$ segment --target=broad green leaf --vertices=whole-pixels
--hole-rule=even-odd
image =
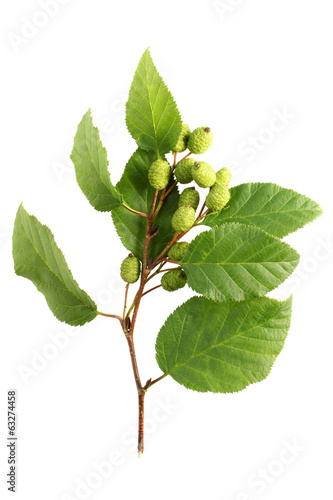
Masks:
[[[97,316],[97,306],[92,300],[76,283],[61,251],[57,245],[49,228],[41,223],[33,216],[29,215],[21,204],[18,210],[15,220],[13,238],[13,255],[16,274],[31,280],[39,291],[44,295],[49,307],[57,319],[74,326],[86,324]]]
[[[182,124],[180,115],[173,97],[157,71],[150,54],[149,50],[146,50],[141,58],[132,83],[126,108],[126,122],[128,129],[140,148],[150,151],[154,151],[157,155],[162,157],[164,154],[170,152],[175,145],[180,134]]]
[[[129,206],[134,207],[136,211],[144,213],[150,213],[154,197],[155,191],[149,184],[148,179],[148,171],[151,164],[156,158],[155,152],[148,152],[138,149],[131,157],[126,166],[122,177],[118,183],[117,188],[122,195],[125,203]],[[139,215],[132,213],[123,207],[118,207],[112,211],[112,216],[117,232],[121,239],[124,246],[142,261],[143,250],[147,224],[147,219]],[[179,194],[176,188],[168,196],[154,223],[159,225],[159,234],[151,240],[149,247],[149,252],[148,257],[152,256],[157,257],[174,235],[174,231],[171,225],[171,221],[173,213],[178,205]]]
[[[181,264],[188,276],[188,284],[195,291],[211,299],[219,301],[238,300],[243,300],[264,295],[278,286],[293,272],[299,261],[299,254],[287,244],[255,227],[238,224],[228,223],[200,234],[192,241]]]
[[[109,211],[122,204],[122,197],[112,184],[110,178],[108,167],[107,153],[101,142],[98,129],[93,124],[90,109],[83,117],[78,127],[74,140],[74,146],[71,154],[71,158],[74,164],[77,182],[90,203],[96,210],[104,212]]]
[[[204,220],[203,225],[207,225],[212,227],[221,225],[227,222],[239,222],[248,225],[254,225],[277,237],[281,238],[297,230],[315,219],[323,213],[318,204],[306,197],[290,189],[286,189],[274,184],[268,183],[251,183],[239,185],[231,189],[231,200],[226,208],[217,213],[209,214]]]
[[[161,370],[179,383],[190,389],[201,392],[220,392],[227,393],[241,391],[247,386],[265,379],[268,375],[276,358],[282,349],[290,326],[291,308],[291,298],[281,303],[267,297],[240,302],[215,303],[202,297],[194,297],[176,309],[167,320],[158,335],[156,343],[156,357]]]

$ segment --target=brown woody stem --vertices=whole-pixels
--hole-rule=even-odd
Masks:
[[[149,381],[147,384],[147,389],[149,388],[167,376],[167,374],[164,374],[162,375],[156,379],[152,381]]]
[[[142,294],[142,297],[155,290],[161,287],[163,285],[160,285],[156,286],[150,289]]]

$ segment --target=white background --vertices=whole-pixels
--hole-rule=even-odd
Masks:
[[[40,1],[1,2],[1,163],[0,224],[1,290],[0,497],[12,498],[6,490],[6,394],[9,387],[18,390],[18,498],[39,500],[159,498],[229,500],[330,498],[332,469],[332,274],[333,260],[332,193],[332,41],[332,2],[328,0],[224,0],[218,5],[211,0],[128,1],[121,2],[64,0],[52,17],[43,15]],[[99,308],[109,313],[121,311],[124,287],[117,274],[126,252],[119,241],[109,216],[94,211],[78,188],[68,156],[77,125],[90,106],[109,154],[113,182],[117,181],[135,146],[124,124],[124,104],[137,63],[148,45],[157,66],[174,95],[185,121],[193,127],[208,125],[213,129],[215,141],[205,158],[216,168],[233,165],[233,185],[251,181],[275,182],[308,195],[322,205],[325,215],[287,239],[302,255],[301,264],[293,277],[271,296],[283,298],[294,292],[292,327],[284,349],[267,380],[234,395],[195,394],[168,378],[150,390],[146,398],[147,433],[145,457],[139,462],[135,451],[136,415],[136,393],[126,344],[117,322],[101,317],[80,329],[69,329],[52,317],[43,297],[28,280],[14,276],[11,252],[11,233],[17,207],[23,199],[27,210],[51,227],[79,284],[98,302]],[[192,295],[189,289],[165,296],[160,290],[144,301],[135,337],[143,381],[161,374],[154,358],[154,343],[159,328],[177,305]],[[107,478],[96,476],[95,466],[112,458],[115,465]],[[279,132],[267,130],[277,112],[289,115]],[[57,350],[53,339],[56,333],[66,346]],[[259,148],[248,150],[247,142],[255,137]],[[94,489],[76,490],[77,485],[89,482]],[[40,27],[27,27],[31,20]],[[296,447],[293,455],[287,448]]]

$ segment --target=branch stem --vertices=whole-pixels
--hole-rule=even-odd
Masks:
[[[129,211],[133,213],[144,217],[148,219],[149,219],[149,218],[148,214],[141,212],[135,210],[131,208],[124,204],[123,203],[123,207],[127,209]]]
[[[103,313],[99,311],[97,311],[97,314],[102,316],[107,317],[118,319],[120,321],[121,325],[123,321],[121,317],[120,316],[111,314]]]
[[[125,322],[125,318],[127,305],[128,292],[130,283],[127,283],[125,291],[124,310],[123,308],[123,319]]]
[[[156,379],[152,381],[150,381],[147,387],[147,389],[149,388],[167,376],[167,374],[164,374],[162,375]]]
[[[149,293],[161,287],[163,285],[160,285],[156,286],[143,293],[142,296],[143,297]]]

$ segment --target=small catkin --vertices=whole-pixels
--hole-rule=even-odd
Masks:
[[[216,184],[221,184],[227,186],[228,186],[231,181],[232,175],[230,169],[224,167],[217,172],[216,173]]]
[[[176,144],[173,149],[173,152],[175,152],[179,153],[183,152],[187,149],[187,145],[189,137],[191,132],[190,128],[188,124],[182,124],[182,129]]]
[[[219,211],[226,206],[230,199],[230,192],[227,186],[218,184],[216,184],[211,190],[208,194],[206,198],[206,207],[215,212],[215,211]]]
[[[171,221],[173,229],[178,232],[185,232],[189,230],[193,226],[195,219],[195,211],[193,207],[187,206],[180,206],[176,211],[173,216]]]
[[[178,206],[190,206],[196,210],[199,204],[200,197],[198,192],[194,187],[191,187],[187,188],[180,194]]]
[[[196,160],[192,158],[185,158],[179,162],[175,170],[175,176],[178,182],[182,184],[187,184],[193,181],[192,172],[192,168]]]
[[[150,167],[148,174],[148,178],[150,185],[154,188],[158,190],[162,190],[167,186],[169,181],[171,168],[167,161],[160,159],[155,160]]]
[[[189,242],[177,242],[169,249],[168,254],[169,259],[177,262],[182,260],[185,255],[187,250],[189,246]]]
[[[164,274],[161,280],[161,284],[164,290],[169,291],[175,291],[179,289],[184,287],[186,285],[187,279],[185,272],[181,269],[176,269],[174,270],[168,271],[168,272]]]
[[[214,184],[216,180],[216,176],[215,172],[209,164],[205,162],[201,161],[199,162],[195,162],[192,168],[192,175],[194,180],[199,187],[206,188],[210,187]]]
[[[210,127],[199,127],[192,132],[189,137],[187,145],[188,149],[194,154],[200,154],[204,153],[208,150],[212,143],[213,137]]]
[[[131,254],[129,256],[124,259],[121,265],[120,275],[123,280],[128,283],[134,283],[138,280],[140,273],[140,263],[139,259]]]

